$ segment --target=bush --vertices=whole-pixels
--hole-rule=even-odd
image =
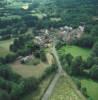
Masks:
[[[79,90],[81,89],[81,83],[78,79],[76,82],[76,84]]]
[[[98,65],[93,65],[91,69],[90,70],[90,74],[91,78],[92,78],[96,80],[98,80]]]
[[[6,91],[2,90],[0,90],[0,100],[10,100],[10,96]]]
[[[41,80],[45,79],[45,78],[53,73],[55,73],[57,70],[57,65],[53,64],[53,65],[47,68],[44,73],[40,79]]]
[[[87,90],[84,86],[81,90],[84,96],[89,97],[87,93]]]
[[[40,60],[34,59],[33,61],[33,65],[38,65],[40,62]]]

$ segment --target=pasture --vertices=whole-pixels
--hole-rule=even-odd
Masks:
[[[87,59],[90,55],[91,51],[90,49],[83,48],[76,46],[72,46],[66,45],[68,46],[64,46],[58,50],[59,55],[61,55],[61,56],[69,53],[75,57],[78,56],[82,56],[83,59]]]
[[[88,96],[92,99],[90,100],[98,100],[98,82],[96,82],[90,79],[81,79],[81,83],[83,88],[84,86],[87,90],[87,92]]]
[[[24,78],[32,77],[33,76],[37,78],[39,78],[41,75],[42,77],[42,75],[46,69],[48,66],[49,68],[49,65],[41,62],[36,65],[31,64],[33,63],[29,64],[31,63],[27,64],[21,64],[21,62],[19,61],[15,61],[14,63],[10,64],[13,71],[18,74],[22,76]]]
[[[10,53],[11,53],[9,49],[10,44],[14,41],[11,39],[9,40],[0,41],[0,56],[3,57]]]

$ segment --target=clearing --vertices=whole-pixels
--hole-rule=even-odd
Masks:
[[[0,56],[3,57],[10,53],[11,53],[9,49],[10,44],[13,42],[13,39],[8,40],[0,41]]]
[[[21,62],[19,61],[17,61],[15,62],[11,64],[10,64],[13,71],[20,75],[24,78],[32,77],[33,76],[38,78],[43,74],[47,67],[49,67],[49,65],[42,62],[40,62],[40,63],[36,65],[30,64],[21,64]]]
[[[77,46],[73,46],[65,45],[67,46],[63,46],[63,47],[59,49],[59,53],[60,55],[64,55],[69,53],[73,55],[74,57],[78,56],[82,56],[84,58],[82,59],[87,59],[89,56],[91,52],[91,50],[90,49],[82,48]]]
[[[81,79],[82,87],[85,87],[87,89],[87,93],[88,95],[91,99],[92,100],[98,100],[98,82],[96,82],[90,79]]]

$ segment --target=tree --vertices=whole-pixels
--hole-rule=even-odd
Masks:
[[[70,68],[72,76],[73,75],[81,75],[83,72],[83,66],[81,66],[83,62],[82,57],[80,56],[76,57],[72,62]]]
[[[94,37],[93,37],[90,35],[85,35],[76,41],[77,43],[76,44],[82,47],[88,48],[92,48],[92,47],[94,43]]]
[[[98,80],[98,65],[93,65],[91,69],[90,70],[90,76],[94,79]]]
[[[23,82],[24,87],[24,91],[27,93],[32,91],[33,93],[38,87],[38,80],[36,78],[32,77],[30,78],[24,79]]]
[[[95,25],[91,31],[92,36],[98,36],[98,25],[96,25],[96,27]]]
[[[7,80],[10,80],[12,76],[12,72],[9,66],[7,65],[0,64],[0,76]]]
[[[5,91],[0,89],[0,100],[10,100],[10,95]]]
[[[84,96],[88,97],[87,90],[84,86],[82,89],[83,90],[81,90]]]
[[[17,56],[14,54],[8,54],[7,56],[6,54],[5,61],[6,63],[10,63],[14,61],[15,61],[15,60]]]
[[[87,69],[91,68],[94,64],[94,60],[93,57],[89,57],[88,59],[87,57]]]
[[[92,50],[92,55],[98,57],[98,42],[96,42],[93,47]]]
[[[11,94],[10,92],[11,96],[11,99],[14,100],[19,100],[19,99],[24,92],[23,90],[23,86],[20,84],[13,83],[12,85]]]
[[[73,57],[71,54],[67,54],[66,56],[65,54],[65,58],[69,66],[71,65]]]

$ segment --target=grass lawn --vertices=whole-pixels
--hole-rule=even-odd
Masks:
[[[49,67],[49,65],[41,62],[37,65],[29,64],[22,64],[18,61],[15,62],[11,64],[10,64],[13,71],[18,74],[22,76],[24,78],[32,77],[33,76],[38,78],[43,74],[47,67]]]
[[[44,16],[48,16],[46,14],[42,13],[38,12],[40,13],[33,13],[30,15],[38,17],[39,19],[43,19]]]
[[[86,59],[87,58],[87,56],[88,58],[91,52],[91,50],[89,49],[83,48],[76,46],[70,46],[66,45],[68,46],[64,46],[60,49],[59,50],[59,54],[62,55],[70,53],[75,57],[78,56],[82,56],[84,58],[82,59]]]
[[[96,82],[90,79],[83,79],[81,80],[82,86],[82,87],[86,87],[87,91],[87,93],[91,98],[91,100],[98,100],[98,82]]]
[[[69,84],[68,82],[67,84],[67,81],[65,77],[64,76],[60,76],[62,77],[58,80],[58,83],[57,83],[53,93],[49,100],[81,100],[76,94],[74,90],[73,90]]]
[[[14,41],[11,39],[9,40],[0,41],[0,56],[4,56],[8,54],[8,53],[12,53],[9,51],[9,48],[10,44]]]
[[[40,99],[44,93],[50,83],[52,78],[53,78],[54,74],[52,75],[51,75],[44,80],[42,82],[40,85],[40,89],[38,90],[34,93],[32,93],[22,98],[24,99],[21,100],[40,100]]]

